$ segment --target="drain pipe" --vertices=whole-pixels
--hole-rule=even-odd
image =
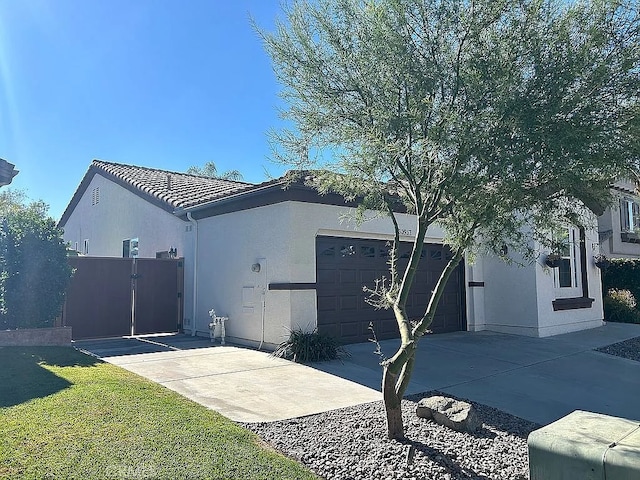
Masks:
[[[265,302],[266,292],[266,286],[263,286],[262,291],[262,301],[261,324],[261,340],[259,345],[258,350],[261,350],[264,342],[265,336],[265,308],[266,300]]]
[[[261,340],[259,345],[258,350],[261,350],[264,343],[265,337],[265,317],[266,301],[267,279],[267,263],[265,258],[260,258],[259,262],[262,266],[262,270],[261,288],[262,286],[261,295],[262,299],[261,312]]]
[[[193,304],[193,313],[191,321],[191,335],[196,337],[196,325],[197,303],[197,280],[198,258],[198,227],[197,220],[192,217],[191,212],[186,213],[187,218],[192,224],[194,228],[194,233],[195,237],[194,241],[193,268],[192,300]]]

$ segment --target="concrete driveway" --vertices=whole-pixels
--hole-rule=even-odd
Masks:
[[[525,419],[542,424],[548,424],[578,409],[635,419],[640,419],[640,362],[626,359],[595,351],[597,348],[640,336],[640,325],[609,323],[603,327],[546,338],[533,338],[489,332],[460,332],[424,337],[418,348],[417,359],[408,394],[437,390],[488,405]],[[370,343],[349,346],[352,357],[343,365],[335,361],[316,365],[319,369],[379,389],[380,371]],[[398,346],[398,341],[383,341],[381,350],[390,357]]]
[[[476,401],[541,424],[552,422],[576,409],[580,409],[630,418],[640,418],[637,400],[640,396],[640,363],[594,351],[599,347],[640,336],[640,325],[609,324],[600,328],[543,339],[523,337],[486,332],[461,332],[424,337],[418,349],[417,360],[408,394],[436,390]],[[231,346],[212,346],[208,339],[175,335],[76,342],[76,347],[90,352],[108,361],[159,383],[236,421],[243,422],[273,421],[302,416],[380,399],[381,369],[371,343],[347,346],[351,356],[343,361],[326,362],[305,366],[274,358],[263,352]],[[394,340],[381,342],[383,352],[392,356],[398,343]]]
[[[298,417],[381,399],[381,394],[376,390],[311,367],[272,357],[267,353],[239,347],[214,345],[207,339],[182,335],[151,336],[75,342],[76,347],[160,384],[185,396],[238,422],[266,422]]]

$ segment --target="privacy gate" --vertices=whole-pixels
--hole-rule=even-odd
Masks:
[[[68,260],[75,271],[68,289],[62,319],[63,325],[72,327],[73,340],[81,339],[170,332],[177,332],[181,325],[182,307],[183,259],[117,258],[91,257],[72,257]]]

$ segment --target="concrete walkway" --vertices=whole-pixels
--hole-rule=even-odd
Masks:
[[[419,346],[416,364],[408,394],[437,390],[498,408],[514,415],[542,424],[550,423],[576,409],[580,409],[630,418],[640,418],[640,363],[594,351],[599,347],[640,336],[640,325],[608,324],[605,327],[543,339],[532,338],[486,332],[461,332],[424,337]],[[380,399],[381,370],[371,342],[347,346],[351,356],[343,361],[326,362],[305,366],[274,358],[265,353],[237,347],[212,346],[208,339],[177,335],[76,342],[76,346],[99,356],[105,360],[157,382],[236,421],[242,422],[273,421],[311,414]],[[398,341],[381,341],[382,351],[389,356],[393,354]]]

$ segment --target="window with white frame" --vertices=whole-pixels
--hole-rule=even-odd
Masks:
[[[85,239],[83,243],[83,253],[84,255],[88,255],[89,253],[89,240],[87,239]]]
[[[123,258],[138,258],[138,238],[129,239],[123,240]]]
[[[623,240],[631,241],[637,237],[640,232],[640,203],[632,198],[628,197],[620,199],[620,209],[621,231],[623,234]]]
[[[558,234],[555,239],[557,245],[556,252],[560,258],[557,263],[558,267],[553,269],[554,279],[554,285],[557,297],[562,297],[581,296],[582,292],[582,282],[580,240],[580,232],[578,228],[570,226]]]

